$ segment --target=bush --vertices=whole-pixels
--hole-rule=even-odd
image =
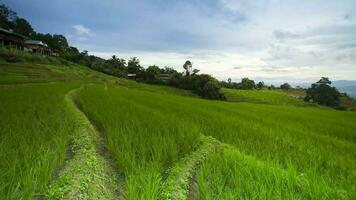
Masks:
[[[208,81],[204,86],[202,90],[200,95],[205,98],[212,99],[217,99],[226,100],[225,96],[220,92],[220,88],[219,84],[215,81]]]

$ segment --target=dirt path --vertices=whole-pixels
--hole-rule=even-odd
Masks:
[[[70,149],[73,156],[70,160],[67,160],[63,169],[59,172],[58,177],[51,185],[47,193],[48,199],[113,199],[119,199],[119,188],[118,176],[111,162],[102,154],[103,142],[100,136],[83,112],[82,113],[75,103],[75,97],[81,88],[70,91],[65,97],[67,108],[70,113],[74,118],[75,127],[71,136],[71,144]]]
[[[197,172],[201,163],[206,159],[209,154],[219,151],[222,147],[221,143],[213,137],[201,136],[200,143],[201,143],[198,149],[180,161],[174,166],[169,170],[169,174],[167,179],[164,184],[162,194],[160,199],[185,200],[193,198],[197,194],[195,194],[197,187],[193,186],[194,182],[194,176]]]

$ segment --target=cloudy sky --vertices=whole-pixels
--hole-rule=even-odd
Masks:
[[[194,66],[203,72],[211,74],[220,79],[225,79],[229,77],[237,81],[242,77],[247,77],[268,82],[277,82],[282,81],[297,82],[314,81],[322,76],[327,76],[335,80],[356,80],[356,0],[220,0],[38,0],[5,0],[4,3],[17,12],[21,16],[29,20],[37,32],[48,33],[58,33],[66,35],[70,43],[82,50],[87,50],[92,54],[105,58],[109,57],[114,54],[127,59],[136,55],[144,66],[155,64],[161,66],[171,66],[180,70],[186,59],[192,60]]]

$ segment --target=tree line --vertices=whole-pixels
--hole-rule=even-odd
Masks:
[[[225,100],[226,98],[220,90],[221,86],[218,80],[210,75],[206,74],[199,74],[199,69],[194,69],[191,61],[186,61],[183,65],[183,72],[179,72],[171,67],[167,67],[161,68],[155,65],[149,66],[146,68],[142,67],[138,58],[135,57],[131,58],[127,61],[124,59],[119,58],[114,55],[110,59],[106,60],[98,60],[94,62],[89,63],[89,67],[95,70],[118,77],[126,78],[129,74],[133,74],[136,81],[145,83],[166,85],[183,89],[190,90],[202,97],[209,99],[216,99]]]
[[[27,20],[18,16],[13,10],[9,9],[6,5],[2,4],[0,7],[0,27],[7,29],[12,30],[16,33],[21,34],[30,39],[42,41],[47,44],[49,48],[56,49],[59,53],[60,57],[75,63],[89,67],[94,70],[98,71],[118,77],[127,78],[127,74],[135,74],[135,80],[153,84],[162,84],[184,89],[190,90],[205,98],[212,99],[226,99],[220,89],[222,87],[234,89],[242,89],[247,90],[268,88],[269,89],[275,89],[274,85],[267,86],[263,81],[257,82],[248,78],[242,78],[241,82],[232,82],[231,77],[226,81],[219,81],[213,77],[207,74],[199,74],[199,70],[193,68],[192,62],[186,61],[183,66],[184,71],[180,72],[170,67],[161,68],[154,65],[147,67],[146,69],[141,66],[138,58],[134,57],[127,61],[114,55],[109,59],[106,60],[89,54],[86,50],[80,52],[76,47],[70,46],[65,36],[60,34],[44,34],[35,31]],[[349,97],[339,92],[336,88],[331,86],[331,82],[327,77],[322,77],[319,81],[311,85],[311,87],[304,91],[307,93],[303,101],[319,103],[317,104],[338,108],[340,105],[340,97],[344,96]],[[291,84],[285,83],[278,88],[288,90],[292,88]]]

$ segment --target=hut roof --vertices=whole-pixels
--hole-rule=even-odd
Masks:
[[[47,44],[43,43],[42,41],[32,40],[27,40],[26,39],[25,44],[32,45],[36,45],[43,46],[47,47]]]
[[[16,33],[11,30],[8,30],[0,27],[0,32],[11,35],[18,37],[22,39],[26,39],[26,37],[20,34]]]

